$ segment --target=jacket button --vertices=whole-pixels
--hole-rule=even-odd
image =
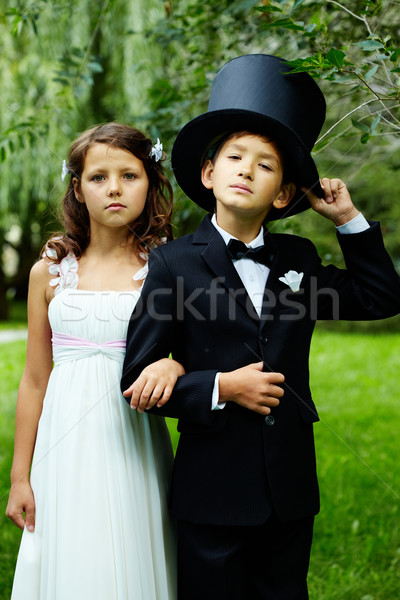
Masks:
[[[259,339],[262,344],[266,345],[268,341],[268,338],[266,336],[260,335]]]
[[[275,420],[274,416],[271,415],[267,415],[265,418],[265,424],[268,426],[273,426],[275,424]]]

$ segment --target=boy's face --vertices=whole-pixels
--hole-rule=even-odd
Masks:
[[[218,218],[225,216],[256,222],[260,221],[260,227],[271,207],[282,208],[289,203],[295,192],[294,184],[282,184],[283,168],[281,157],[274,143],[261,136],[246,133],[228,138],[219,151],[214,161],[207,160],[202,169],[202,183],[208,189],[212,189],[216,200],[216,209]]]

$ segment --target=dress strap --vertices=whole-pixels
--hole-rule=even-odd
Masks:
[[[134,282],[135,281],[141,281],[142,279],[143,283],[147,276],[148,272],[148,265],[149,253],[151,249],[157,247],[156,245],[152,245],[154,246],[150,247],[148,252],[140,252],[139,255],[145,262],[145,265],[140,269],[139,269],[133,277]],[[160,241],[163,245],[167,242],[167,238],[166,237],[162,237]]]

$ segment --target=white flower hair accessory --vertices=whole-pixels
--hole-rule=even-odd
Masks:
[[[65,178],[70,172],[67,166],[66,160],[63,160],[62,167],[62,171],[61,176],[62,182],[63,182]]]
[[[150,154],[150,158],[154,157],[155,162],[157,162],[162,158],[163,146],[158,137],[157,139],[157,143],[153,146]]]
[[[300,284],[302,280],[304,274],[303,272],[299,273],[293,270],[290,270],[286,273],[285,273],[284,277],[279,277],[279,280],[289,286],[292,291],[294,292],[298,292],[300,288]]]

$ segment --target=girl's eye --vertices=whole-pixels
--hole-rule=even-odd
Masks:
[[[94,175],[92,179],[93,181],[98,182],[106,180],[104,179],[106,178],[102,175],[98,174],[99,175]]]
[[[133,173],[126,173],[124,176],[125,179],[130,180],[134,180],[136,177],[137,176]]]
[[[260,166],[265,170],[270,171],[272,170],[270,166],[267,164],[265,164],[261,163]]]
[[[228,158],[236,160],[239,160],[240,158],[240,156],[238,155],[229,155]]]

